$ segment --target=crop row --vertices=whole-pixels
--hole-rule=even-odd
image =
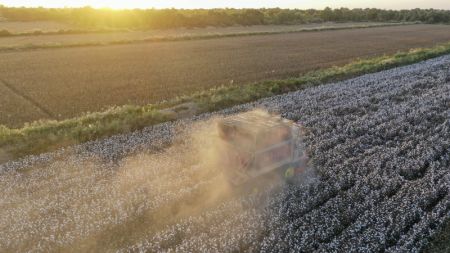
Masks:
[[[309,131],[305,139],[315,171],[305,182],[291,185],[270,184],[255,191],[239,194],[228,189],[219,172],[206,158],[216,155],[210,152],[211,119],[219,115],[203,115],[192,119],[162,124],[136,132],[86,144],[53,153],[1,165],[0,186],[3,196],[0,200],[0,248],[2,252],[29,251],[155,251],[182,252],[204,251],[211,252],[248,251],[277,252],[282,251],[357,252],[361,251],[416,252],[427,246],[432,235],[438,231],[450,214],[450,65],[450,57],[446,56],[422,63],[262,100],[254,103],[232,108],[220,113],[230,114],[262,107],[304,124]]]

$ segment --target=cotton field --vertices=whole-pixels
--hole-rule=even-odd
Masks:
[[[421,63],[266,99],[217,113],[151,127],[141,131],[46,154],[0,165],[0,252],[211,252],[247,251],[252,252],[381,252],[416,252],[426,247],[430,239],[450,216],[450,55]],[[229,187],[220,172],[209,163],[208,133],[212,118],[254,109],[263,108],[302,123],[309,130],[305,142],[317,174],[316,179],[303,184],[271,184],[253,191],[238,193]]]

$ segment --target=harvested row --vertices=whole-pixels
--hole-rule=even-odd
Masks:
[[[450,55],[421,63],[262,100],[254,103],[232,108],[220,113],[229,114],[261,107],[280,113],[287,118],[301,121],[310,131],[306,139],[317,175],[308,184],[286,185],[272,185],[258,191],[240,195],[231,194],[221,187],[221,174],[213,167],[209,167],[204,147],[208,147],[208,139],[197,133],[208,133],[211,118],[218,115],[204,115],[188,120],[162,124],[138,132],[89,143],[66,150],[1,165],[0,190],[5,193],[0,201],[0,226],[4,228],[0,234],[0,249],[6,252],[34,250],[39,251],[177,251],[181,252],[204,251],[210,252],[239,251],[275,252],[288,250],[330,252],[336,251],[355,252],[359,251],[416,252],[426,247],[431,237],[450,215]]]

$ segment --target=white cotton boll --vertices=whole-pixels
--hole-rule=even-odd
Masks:
[[[440,228],[448,215],[450,175],[448,168],[450,164],[449,151],[450,127],[448,101],[450,83],[444,83],[450,64],[450,56],[445,56],[425,62],[265,99],[219,112],[150,127],[138,131],[84,144],[58,151],[0,165],[0,190],[2,194],[0,216],[0,227],[8,227],[7,232],[0,230],[0,248],[18,251],[54,251],[82,241],[85,252],[99,250],[92,241],[93,237],[101,247],[113,247],[120,252],[222,252],[239,251],[266,252],[293,251],[344,252],[378,251],[397,252],[417,252],[427,245],[431,236]],[[292,120],[299,121],[310,130],[304,141],[319,179],[307,185],[289,185],[264,189],[259,192],[241,196],[232,196],[213,205],[195,210],[199,203],[189,206],[192,196],[214,189],[217,173],[209,171],[198,180],[191,180],[202,171],[193,158],[186,155],[190,136],[186,132],[201,129],[202,123],[213,117],[255,109],[266,108]],[[113,238],[115,232],[125,241],[119,242]],[[176,203],[184,203],[182,209]]]

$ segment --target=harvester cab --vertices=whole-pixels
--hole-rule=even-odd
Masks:
[[[218,163],[226,177],[233,185],[241,185],[254,178],[271,173],[277,175],[290,182],[298,175],[303,173],[309,169],[308,164],[309,160],[303,142],[304,131],[301,125],[263,111],[257,110],[223,118],[217,122],[218,141],[216,146],[220,155]]]

